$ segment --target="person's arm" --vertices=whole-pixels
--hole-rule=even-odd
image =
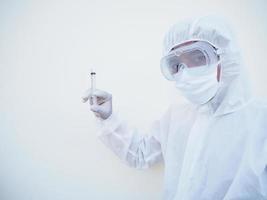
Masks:
[[[90,104],[91,110],[96,116],[100,126],[99,125],[100,130],[98,135],[99,139],[126,163],[130,166],[136,168],[141,169],[145,169],[162,160],[163,158],[161,142],[161,132],[167,132],[169,111],[164,115],[162,120],[154,122],[151,128],[149,133],[145,135],[140,133],[135,129],[129,127],[125,122],[121,121],[118,117],[112,110],[112,95],[106,92],[100,90],[96,90],[91,94],[89,89],[83,98],[84,103],[85,102],[90,99]]]
[[[139,169],[145,169],[163,160],[162,151],[160,140],[160,121],[155,121],[152,126],[149,133],[145,135],[140,133],[135,129],[128,126],[125,122],[121,121],[115,113],[112,113],[108,119],[99,121],[100,130],[98,134],[99,139],[119,157],[124,162],[131,167]]]

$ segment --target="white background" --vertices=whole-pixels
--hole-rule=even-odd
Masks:
[[[198,15],[219,13],[224,16],[233,26],[243,53],[243,57],[249,71],[254,92],[260,96],[267,97],[266,71],[267,63],[267,13],[267,2],[263,0],[209,1],[151,1],[138,0],[132,1],[122,0],[112,1],[80,0],[76,1],[50,0],[22,1],[16,0],[6,1],[0,0],[0,200],[85,200],[92,199],[141,200],[160,199],[163,185],[163,165],[158,165],[148,170],[142,171],[130,168],[123,163],[97,139],[94,117],[89,110],[89,104],[81,104],[81,97],[85,89],[89,88],[89,77],[90,67],[95,67],[97,74],[97,87],[113,94],[115,107],[131,124],[146,130],[153,120],[159,118],[171,102],[183,100],[172,84],[162,78],[159,66],[163,36],[170,26],[181,19]]]

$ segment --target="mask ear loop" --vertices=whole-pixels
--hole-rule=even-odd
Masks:
[[[219,60],[217,63],[217,79],[218,83],[219,83],[223,82],[221,81],[222,73],[222,68],[221,63]]]
[[[218,57],[217,68],[218,66],[220,70],[219,75],[220,76],[216,78],[218,78],[218,83],[221,84],[222,82],[221,78],[222,78],[223,69],[221,63],[222,59],[221,61],[221,53],[222,55],[224,51],[220,48],[216,48],[216,51],[215,51]]]

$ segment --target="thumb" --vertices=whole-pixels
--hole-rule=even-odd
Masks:
[[[83,103],[87,102],[91,95],[91,89],[87,89],[83,95],[82,97],[82,101]]]

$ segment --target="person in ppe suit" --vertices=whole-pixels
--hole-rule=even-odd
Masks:
[[[186,20],[172,26],[165,36],[161,64],[162,73],[168,80],[174,83],[176,87],[188,100],[188,104],[182,105],[171,105],[161,119],[154,122],[151,127],[150,132],[145,135],[128,126],[116,113],[112,112],[112,95],[99,89],[92,93],[88,92],[83,98],[84,102],[94,96],[99,99],[96,103],[91,102],[91,109],[96,115],[100,126],[99,139],[113,151],[125,164],[138,169],[146,169],[159,162],[164,161],[164,181],[163,200],[170,200],[249,200],[256,200],[267,199],[267,107],[265,103],[253,98],[241,59],[240,52],[235,42],[232,32],[224,20],[218,17],[206,17],[190,20]]]

